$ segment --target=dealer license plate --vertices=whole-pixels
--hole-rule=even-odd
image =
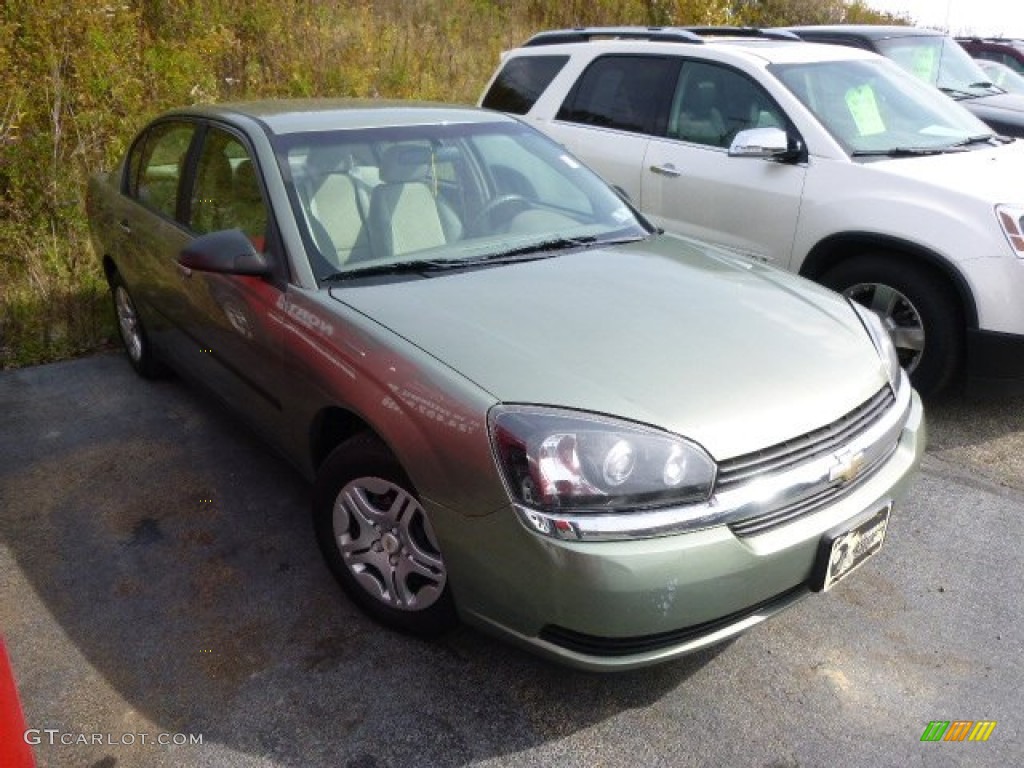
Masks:
[[[890,502],[867,519],[852,528],[825,539],[821,547],[816,589],[826,591],[857,569],[880,549],[884,540],[892,506]]]

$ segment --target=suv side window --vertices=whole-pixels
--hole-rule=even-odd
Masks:
[[[671,86],[679,67],[679,60],[674,57],[627,55],[609,55],[596,58],[583,73],[558,112],[555,119],[639,133],[660,134],[663,129]]]
[[[483,107],[519,115],[526,114],[551,82],[569,60],[569,56],[531,56],[512,58],[502,68],[482,102]]]
[[[138,139],[130,154],[125,179],[125,192],[144,206],[171,219],[176,218],[178,191],[187,155],[195,130],[194,124],[182,122],[158,123]]]
[[[738,132],[749,128],[772,127],[786,128],[785,117],[764,89],[745,75],[727,67],[701,62],[686,62],[680,72],[668,117],[667,137],[714,147],[727,148]]]
[[[239,228],[250,238],[259,250],[263,250],[268,218],[267,209],[262,196],[256,168],[245,147],[237,137],[212,127],[206,134],[198,161],[188,223],[190,228],[200,234],[227,229]]]

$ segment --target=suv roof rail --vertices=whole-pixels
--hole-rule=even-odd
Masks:
[[[582,27],[548,31],[535,34],[525,42],[523,47],[588,42],[594,39],[635,39],[662,42],[702,43],[703,41],[699,36],[686,29],[674,27],[655,27],[624,26],[620,27]]]
[[[769,29],[754,27],[717,26],[692,26],[679,28],[704,37],[724,36],[733,37],[742,37],[800,41],[799,36],[792,32],[782,29]]]
[[[694,44],[704,43],[704,37],[737,37],[800,41],[799,37],[791,32],[779,29],[765,29],[753,27],[717,26],[687,27],[657,27],[621,26],[619,27],[582,27],[547,31],[535,34],[524,43],[524,47],[570,43],[588,42],[595,39],[632,39],[656,42],[674,42]]]
[[[954,37],[958,41],[988,42],[997,43],[1013,43],[1020,42],[1021,38],[997,36],[962,35],[961,35]]]

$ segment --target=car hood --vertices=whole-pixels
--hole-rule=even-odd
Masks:
[[[978,118],[988,123],[995,129],[1005,134],[1020,137],[1024,136],[1024,95],[1012,93],[1002,93],[965,99],[958,102],[966,107]]]
[[[1005,145],[944,154],[887,160],[872,164],[873,168],[879,169],[940,188],[953,190],[990,203],[1024,203],[1024,189],[1020,181],[1024,176],[1024,140],[1017,140]]]
[[[886,382],[880,361],[856,314],[840,296],[780,270],[698,247],[678,238],[664,235],[649,243],[570,252],[544,259],[371,285],[352,283],[330,289],[332,297],[361,312],[470,379],[500,401],[552,405],[612,415],[661,427],[699,442],[718,460],[770,446],[830,423],[873,396]]]

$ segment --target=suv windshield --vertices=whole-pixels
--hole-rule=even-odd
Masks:
[[[906,71],[957,99],[975,98],[1002,92],[1000,88],[992,84],[989,78],[963,48],[953,39],[939,35],[889,38],[876,41],[879,52],[896,63]]]
[[[773,65],[771,70],[800,100],[850,154],[894,154],[953,149],[992,136],[991,129],[938,91],[925,86],[885,59]]]
[[[498,123],[440,124],[292,134],[276,137],[278,159],[315,273],[320,281],[353,275],[466,266],[519,258],[536,258],[570,248],[646,237],[651,231],[614,191],[558,145],[527,126]]]

